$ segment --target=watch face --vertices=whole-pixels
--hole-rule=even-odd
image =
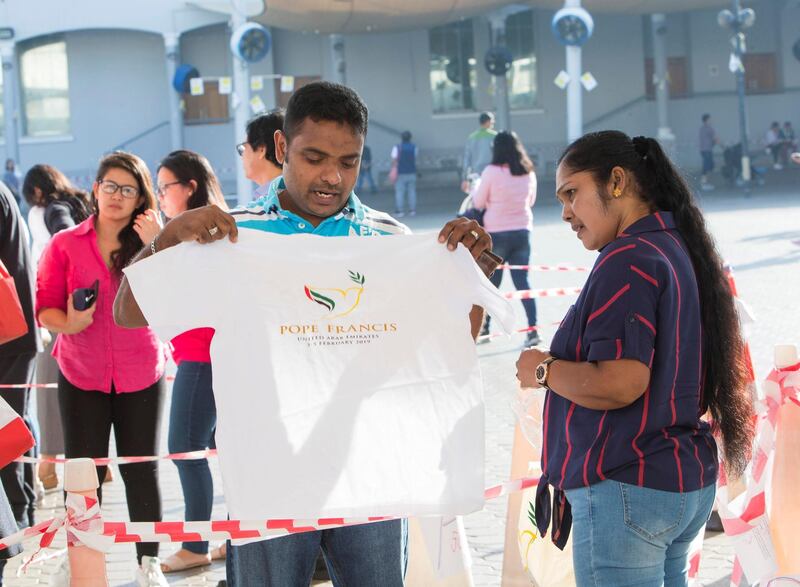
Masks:
[[[588,34],[588,30],[585,22],[577,16],[573,15],[568,15],[561,18],[557,23],[557,27],[559,35],[564,42],[570,45],[577,45],[583,42],[586,38]]]
[[[544,378],[545,374],[545,367],[541,365],[539,365],[536,370],[535,375],[538,382],[541,383]]]

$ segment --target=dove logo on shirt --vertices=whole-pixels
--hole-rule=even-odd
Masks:
[[[353,271],[349,271],[349,279],[357,285],[345,289],[337,288],[328,288],[305,285],[304,289],[306,297],[311,301],[323,306],[330,314],[323,318],[331,320],[349,315],[357,308],[360,303],[364,290],[365,277],[361,274]]]

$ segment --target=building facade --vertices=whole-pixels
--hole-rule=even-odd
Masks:
[[[56,0],[6,0],[0,3],[0,27],[14,28],[14,38],[0,42],[4,66],[0,120],[0,156],[17,158],[22,172],[35,163],[51,163],[87,185],[101,155],[118,147],[137,153],[153,166],[177,143],[208,156],[229,192],[235,191],[238,158],[233,147],[245,133],[233,123],[238,93],[225,90],[236,64],[230,50],[230,16],[174,1],[145,0],[135,3],[87,1],[65,4]],[[422,174],[454,184],[465,137],[477,126],[478,112],[494,109],[495,81],[483,66],[483,57],[492,44],[490,15],[479,15],[425,29],[336,36],[271,27],[272,49],[265,60],[250,66],[250,97],[255,108],[285,104],[290,88],[315,79],[343,80],[361,94],[370,108],[371,122],[368,139],[378,171],[388,170],[390,150],[403,130],[410,130],[420,148]],[[698,167],[697,136],[701,114],[709,112],[723,142],[738,143],[738,111],[734,77],[729,70],[730,33],[717,25],[717,8],[670,13],[666,17],[666,49],[670,76],[669,125],[675,137],[674,156],[689,171]],[[619,13],[594,14],[594,34],[583,50],[583,69],[593,75],[599,85],[583,97],[584,130],[616,128],[632,134],[656,135],[657,119],[652,80],[653,35],[650,15]],[[551,34],[552,9],[516,6],[505,19],[506,43],[515,59],[508,80],[512,127],[534,153],[541,174],[553,175],[555,160],[566,142],[566,95],[552,81],[565,66],[565,50]],[[773,120],[800,123],[800,63],[793,50],[800,39],[800,0],[761,0],[748,3],[757,13],[756,23],[747,33],[748,114],[754,151]],[[204,79],[202,95],[179,94],[171,85],[175,65],[193,65]],[[8,131],[17,133],[16,152],[9,152]],[[179,108],[180,128],[175,128],[174,108]]]

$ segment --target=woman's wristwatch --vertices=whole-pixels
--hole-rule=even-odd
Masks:
[[[489,250],[484,250],[476,261],[476,262],[486,276],[490,278],[495,271],[504,261],[502,257],[500,257]]]
[[[539,384],[547,389],[550,389],[547,384],[547,380],[549,375],[549,371],[550,365],[558,359],[556,357],[550,356],[543,361],[536,367],[535,374],[536,379]]]

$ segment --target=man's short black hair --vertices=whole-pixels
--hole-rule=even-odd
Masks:
[[[366,135],[368,126],[368,109],[356,92],[344,85],[323,81],[318,81],[305,85],[294,92],[290,98],[286,111],[284,125],[284,133],[289,141],[308,117],[315,122],[330,121],[349,125],[354,134]]]
[[[707,113],[702,115],[702,122],[704,123],[708,121],[710,119],[711,115]]]
[[[490,112],[486,111],[488,112],[482,112],[479,117],[479,123],[482,125],[490,121],[494,120],[494,115]]]
[[[283,109],[276,109],[268,112],[261,113],[250,119],[246,126],[246,138],[252,149],[257,149],[262,146],[266,147],[265,158],[280,168],[281,164],[276,160],[274,137],[275,130],[283,130],[285,113]]]

